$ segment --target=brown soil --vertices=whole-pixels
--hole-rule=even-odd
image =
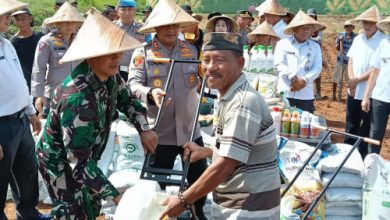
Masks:
[[[343,85],[342,102],[332,101],[332,77],[336,59],[337,52],[335,48],[335,41],[336,33],[342,30],[342,25],[347,18],[348,17],[338,17],[320,16],[320,22],[321,22],[327,25],[327,30],[324,35],[323,46],[323,57],[325,65],[322,74],[322,91],[323,99],[315,102],[315,106],[316,110],[314,114],[326,116],[328,127],[341,131],[344,131],[345,126],[346,104],[345,100],[346,94],[346,89]],[[385,159],[390,160],[390,121],[387,127],[385,138],[382,147],[381,154]],[[15,206],[11,201],[6,204],[5,212],[9,220],[15,220]],[[40,212],[45,213],[50,213],[50,206],[39,203],[38,207]],[[333,135],[331,140],[335,143],[343,142],[344,137],[335,135]],[[104,217],[99,217],[98,220],[104,220]],[[201,26],[204,26],[203,21]]]

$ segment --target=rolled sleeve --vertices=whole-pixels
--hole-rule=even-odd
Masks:
[[[31,96],[29,96],[29,103],[26,107],[26,110],[25,111],[27,115],[32,115],[36,113],[35,106],[34,108],[33,101],[33,97]]]
[[[44,96],[45,88],[45,82],[47,67],[48,62],[49,64],[50,54],[50,47],[47,42],[45,42],[41,40],[38,44],[36,50],[35,55],[32,72],[31,79],[31,95],[35,97],[42,97]]]
[[[132,56],[129,68],[129,77],[128,84],[130,85],[131,91],[135,94],[136,98],[140,99],[142,102],[147,103],[147,95],[151,88],[151,87],[146,86],[147,72],[146,73],[145,62],[145,55],[144,48],[137,48],[134,52]]]
[[[257,133],[251,131],[257,131],[260,125],[261,119],[259,115],[255,113],[244,107],[238,107],[235,111],[225,116],[223,124],[224,126],[222,135],[220,139],[219,155],[233,159],[246,164],[248,162],[249,156],[251,152],[256,139]]]

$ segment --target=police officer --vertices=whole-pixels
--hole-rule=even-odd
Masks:
[[[251,43],[249,39],[248,38],[248,34],[251,32],[250,27],[251,22],[254,20],[252,13],[246,10],[238,10],[237,13],[236,21],[239,27],[239,34],[243,37],[243,41],[244,45],[248,45]]]
[[[178,39],[179,29],[183,27],[193,25],[199,22],[177,5],[167,0],[160,0],[157,5],[144,25],[139,31],[143,33],[148,33],[157,31],[151,42],[144,47],[138,48],[134,51],[130,66],[129,82],[132,90],[136,95],[140,99],[146,104],[148,111],[148,118],[153,125],[164,93],[162,89],[166,84],[170,64],[161,64],[148,60],[153,58],[164,57],[173,59],[190,60],[197,60],[197,51],[196,47],[189,43]],[[154,166],[160,168],[172,169],[176,156],[183,153],[182,145],[190,140],[191,130],[198,100],[197,96],[198,74],[198,64],[191,64],[177,63],[174,67],[172,81],[167,92],[166,97],[170,100],[169,104],[163,107],[162,114],[159,125],[156,129],[159,140],[156,152],[156,156]],[[190,185],[196,181],[207,167],[206,160],[201,160],[190,165],[187,179]],[[203,206],[206,198],[202,198],[195,203],[196,213],[200,219],[204,219]],[[200,134],[199,124],[196,128],[195,141],[199,145],[203,146],[203,141]]]
[[[79,31],[76,39],[62,59],[63,62],[70,62],[74,60],[84,60],[69,74],[61,85],[57,87],[51,101],[51,108],[43,136],[37,144],[37,152],[40,171],[48,187],[48,191],[53,203],[52,213],[58,219],[95,219],[100,214],[101,200],[113,200],[117,205],[122,197],[117,190],[99,168],[97,164],[106,145],[110,131],[110,127],[117,110],[121,111],[138,131],[145,151],[153,152],[157,144],[157,136],[149,127],[146,117],[146,110],[131,92],[125,83],[117,73],[123,50],[131,49],[141,43],[127,35],[125,31],[114,25],[96,10],[90,11],[85,24]],[[92,48],[96,45],[87,46],[91,40],[98,45],[111,45],[107,47]]]
[[[49,106],[49,101],[51,94],[54,90],[75,67],[77,66],[78,62],[73,62],[62,64],[59,62],[69,47],[78,28],[84,20],[77,10],[66,1],[55,14],[50,19],[49,24],[57,25],[58,31],[54,33],[49,33],[41,38],[36,49],[35,58],[32,71],[31,92],[32,96],[36,97],[35,106],[42,115],[43,118],[47,117]]]
[[[0,180],[0,220],[8,219],[4,212],[5,205],[8,186],[11,185],[14,200],[16,207],[16,212],[17,220],[26,219],[50,219],[46,216],[42,216],[36,209],[39,194],[38,187],[38,169],[35,157],[35,150],[33,138],[31,134],[30,123],[35,134],[40,133],[41,127],[40,122],[36,116],[34,107],[32,103],[32,99],[29,95],[28,87],[16,52],[14,48],[10,42],[1,35],[8,31],[10,22],[11,12],[15,10],[26,6],[27,4],[14,0],[2,0],[0,6],[0,71],[1,75],[0,80]],[[12,216],[13,220],[16,217]]]
[[[139,32],[139,30],[143,25],[135,21],[137,3],[133,0],[119,0],[117,7],[117,11],[119,18],[115,23],[118,26],[123,29],[129,34],[141,42],[145,42],[145,35]],[[125,52],[121,61],[120,70],[120,74],[123,79],[127,82],[128,76],[128,69],[132,55],[134,50],[130,50]]]

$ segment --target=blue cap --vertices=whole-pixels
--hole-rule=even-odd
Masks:
[[[137,7],[137,4],[135,0],[119,0],[118,5],[118,7],[135,7],[133,8]]]

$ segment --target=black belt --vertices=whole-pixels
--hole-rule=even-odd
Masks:
[[[1,115],[0,119],[13,119],[17,118],[21,119],[25,114],[25,108],[23,108],[23,109],[17,112],[10,115],[2,116]]]

